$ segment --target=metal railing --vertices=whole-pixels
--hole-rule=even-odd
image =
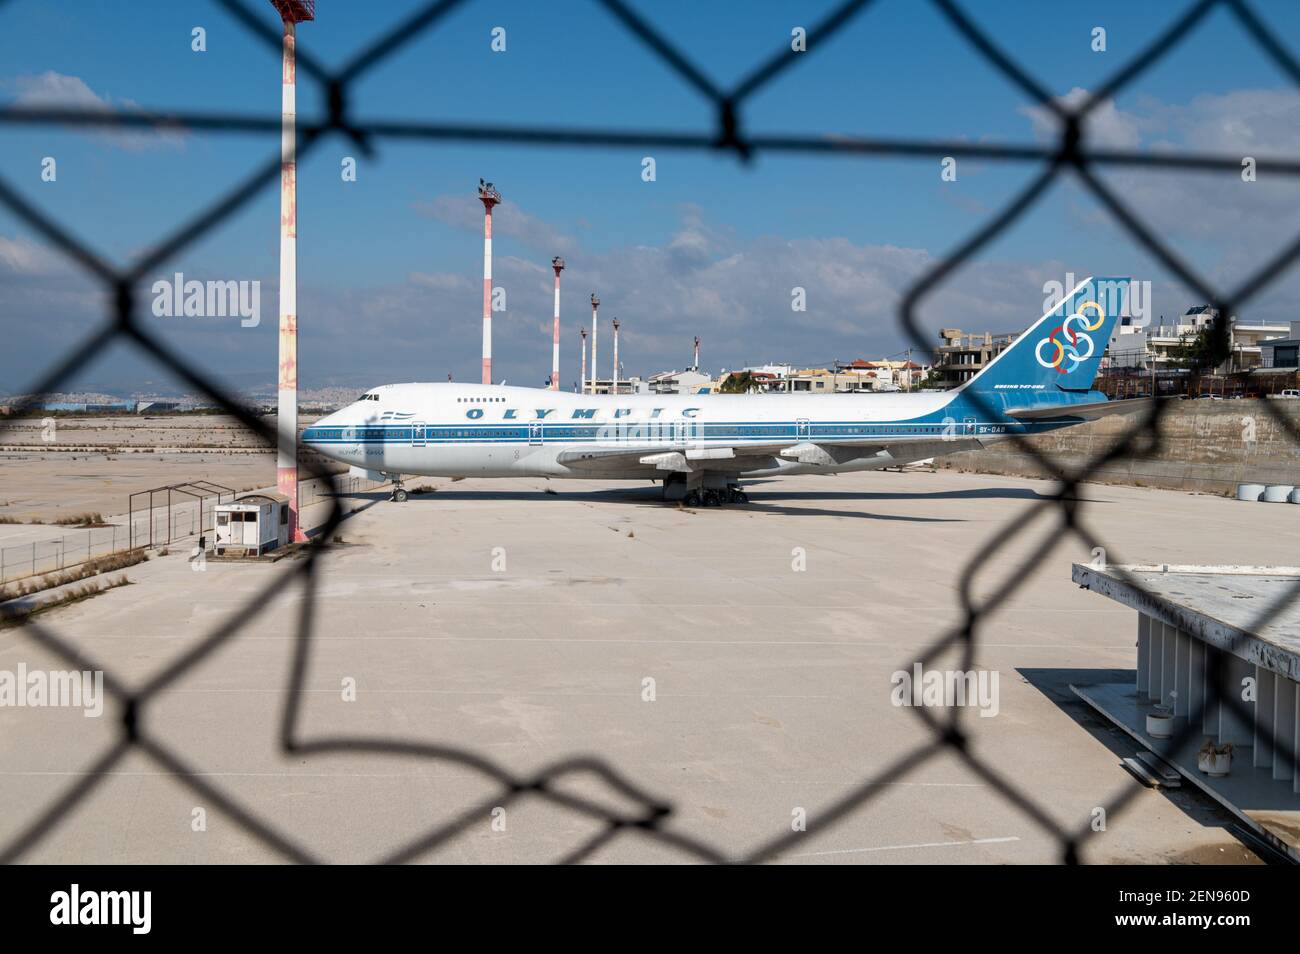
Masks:
[[[300,160],[331,137],[344,137],[369,156],[381,141],[464,142],[560,147],[652,147],[730,153],[743,167],[755,154],[942,159],[949,156],[1038,165],[1028,184],[920,278],[901,299],[899,321],[918,349],[932,346],[916,320],[919,304],[1035,206],[1057,180],[1072,175],[1132,239],[1196,295],[1223,314],[1238,314],[1300,256],[1300,236],[1280,248],[1236,288],[1221,291],[1193,269],[1096,174],[1104,166],[1240,174],[1240,155],[1150,152],[1091,145],[1086,121],[1095,110],[1160,63],[1214,11],[1222,11],[1245,31],[1264,57],[1300,88],[1300,64],[1244,0],[1200,0],[1189,4],[1082,102],[1070,107],[1056,98],[955,0],[930,0],[942,18],[983,61],[1056,122],[1053,144],[1008,144],[972,139],[931,140],[748,132],[742,112],[747,100],[798,65],[814,63],[827,40],[876,4],[869,0],[846,0],[808,30],[816,42],[796,55],[785,44],[729,89],[718,86],[663,32],[622,0],[599,0],[598,6],[713,107],[714,125],[707,130],[657,131],[452,122],[367,120],[353,112],[351,94],[355,81],[429,31],[467,0],[437,0],[399,23],[337,69],[329,69],[298,45],[298,68],[325,93],[326,116],[299,119]],[[575,845],[561,860],[582,860],[613,840],[634,832],[696,858],[712,861],[768,861],[808,834],[785,833],[743,850],[712,844],[672,829],[673,805],[660,802],[600,757],[570,757],[537,773],[520,774],[479,750],[419,740],[304,735],[299,722],[321,548],[313,546],[302,560],[252,599],[240,621],[220,626],[174,664],[138,688],[106,671],[105,687],[124,709],[120,735],[92,766],[0,851],[0,860],[22,858],[131,753],[142,754],[280,854],[298,862],[318,859],[311,845],[260,820],[255,809],[213,788],[193,761],[154,734],[139,705],[164,692],[222,643],[238,638],[240,625],[286,586],[305,586],[291,678],[285,693],[278,740],[285,756],[300,759],[323,753],[376,753],[454,763],[495,782],[499,790],[380,859],[402,862],[435,850],[494,808],[534,798],[603,822],[598,833]],[[1,179],[0,204],[103,284],[114,304],[108,321],[53,365],[29,391],[50,392],[113,341],[126,341],[158,361],[274,446],[274,434],[209,377],[151,334],[140,320],[136,283],[224,222],[280,174],[279,152],[227,194],[120,270]],[[944,652],[957,648],[968,671],[989,617],[1048,552],[1072,538],[1091,548],[1101,545],[1077,487],[1102,467],[1161,443],[1162,406],[1158,404],[1115,445],[1080,468],[1065,469],[1019,437],[1012,438],[1058,481],[1055,490],[991,536],[968,561],[959,577],[961,620],[928,644],[918,661],[927,666]],[[1093,832],[1089,818],[1067,827],[1027,794],[1014,775],[978,756],[970,745],[972,726],[960,708],[940,716],[923,706],[908,708],[928,729],[928,740],[874,775],[853,783],[814,814],[813,834],[871,806],[889,786],[943,755],[950,755],[1057,842],[1061,860],[1074,863]],[[0,127],[73,125],[144,128],[175,126],[211,132],[255,133],[278,143],[280,116],[197,111],[168,114],[32,106],[0,110]],[[1037,524],[1038,513],[1048,511],[1059,529],[1031,552],[1010,581],[985,598],[972,591],[976,570]],[[565,790],[556,782],[577,773],[597,775],[625,795],[632,807],[620,810]],[[31,622],[21,632],[78,668],[100,668],[46,622]],[[270,49],[280,50],[279,26],[240,0],[219,0],[221,6]],[[1300,176],[1300,158],[1257,158],[1259,176]],[[1215,670],[1206,703],[1245,708]],[[1142,789],[1130,782],[1103,806],[1113,823]],[[1299,584],[1258,615],[1257,629],[1300,596]],[[1226,324],[1208,344],[1219,356],[1227,355]],[[1177,749],[1200,718],[1199,710],[1169,745]],[[334,500],[326,530],[336,527],[342,511]],[[1300,439],[1292,422],[1275,415],[1292,440]]]
[[[128,549],[130,535],[127,527],[108,526],[67,534],[56,538],[0,547],[0,583],[68,569],[99,556],[104,556]]]

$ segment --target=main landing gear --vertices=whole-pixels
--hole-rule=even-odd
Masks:
[[[665,500],[680,500],[683,505],[690,508],[723,506],[727,504],[748,503],[750,499],[738,484],[730,483],[721,487],[690,487],[680,496],[676,496],[666,487]]]

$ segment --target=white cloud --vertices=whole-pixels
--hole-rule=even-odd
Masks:
[[[577,242],[541,219],[525,212],[515,203],[507,200],[501,202],[493,211],[493,234],[511,237],[530,247],[551,255],[570,255],[577,249]],[[464,231],[482,233],[484,212],[481,202],[472,195],[443,194],[429,201],[415,203],[413,207],[419,214]]]
[[[48,275],[65,268],[66,260],[61,258],[56,252],[23,239],[11,239],[0,235],[0,272],[7,273],[12,276],[21,275]]]
[[[1141,142],[1140,125],[1135,117],[1118,110],[1113,100],[1107,99],[1092,109],[1084,122],[1085,132],[1089,145],[1117,149],[1136,149]],[[1054,142],[1060,138],[1061,124],[1052,111],[1040,106],[1022,106],[1018,111],[1030,119],[1035,138],[1041,142]],[[1067,94],[1055,98],[1056,102],[1070,110],[1078,108],[1090,96],[1089,91],[1081,87],[1074,87]]]
[[[1300,180],[1260,170],[1255,182],[1244,182],[1237,167],[1222,172],[1182,171],[1172,168],[1096,165],[1093,171],[1128,207],[1180,256],[1226,293],[1259,268],[1300,233]],[[1122,110],[1109,101],[1100,106],[1086,125],[1089,144],[1135,150],[1257,158],[1294,157],[1300,150],[1300,95],[1289,89],[1241,89],[1222,94],[1202,95],[1175,105],[1148,96],[1135,98],[1130,108]],[[1284,320],[1300,290],[1300,274],[1293,268],[1247,307],[1255,316]],[[1092,227],[1129,240],[1112,216],[1068,176],[1065,184],[1074,217]],[[1044,110],[1023,108],[1037,137],[1046,138],[1054,126]],[[1198,296],[1171,281],[1167,300],[1193,302]],[[1076,106],[1088,92],[1075,87],[1059,101]],[[1135,242],[1135,257],[1150,258]]]
[[[482,287],[479,283],[472,281],[468,276],[452,273],[433,273],[413,272],[407,277],[411,284],[439,291],[466,291],[473,287]]]
[[[1152,144],[1172,148],[1193,147],[1202,151],[1244,155],[1294,156],[1300,149],[1300,95],[1289,89],[1247,89],[1224,94],[1198,96],[1185,106],[1169,106],[1149,99],[1138,102],[1145,115],[1143,121],[1153,135],[1162,136]]]
[[[128,99],[114,100],[96,93],[79,77],[62,74],[51,70],[36,74],[25,74],[0,81],[0,89],[14,91],[13,104],[32,107],[67,107],[106,113],[143,112],[138,104]],[[138,151],[163,147],[178,147],[182,141],[182,134],[174,127],[161,132],[144,129],[114,129],[110,127],[97,127],[87,135],[132,151]]]
[[[612,358],[608,337],[610,318],[621,319],[621,356],[628,372],[644,372],[688,364],[695,334],[703,339],[706,368],[772,360],[815,362],[896,354],[911,344],[897,320],[899,297],[935,259],[928,250],[894,245],[858,244],[842,237],[783,240],[773,236],[741,238],[711,223],[697,206],[683,206],[678,229],[659,245],[637,244],[570,256],[563,278],[561,343],[565,382],[576,375],[579,327],[590,323],[589,292],[601,296],[602,366]],[[397,376],[441,380],[448,371],[474,368],[480,341],[481,288],[474,275],[412,273],[404,284],[329,297],[300,293],[302,315],[315,315],[313,338],[339,371],[339,355],[373,366],[369,351],[413,364],[417,371],[393,371]],[[972,330],[1020,330],[1040,315],[1043,280],[1065,272],[1058,262],[1027,265],[996,262],[973,264],[921,305],[926,341],[934,345],[938,327],[956,325]],[[550,367],[552,273],[544,260],[497,255],[493,281],[507,291],[508,310],[493,314],[494,356],[498,372],[515,383],[538,384]],[[795,285],[806,290],[808,311],[793,312],[790,299]],[[360,340],[355,334],[358,317],[368,331]],[[401,343],[400,357],[391,357],[394,340]]]

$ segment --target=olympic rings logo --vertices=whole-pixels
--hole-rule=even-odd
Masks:
[[[1045,338],[1039,341],[1035,350],[1036,359],[1041,366],[1054,369],[1061,374],[1068,374],[1093,355],[1095,347],[1093,340],[1087,333],[1099,329],[1105,320],[1105,313],[1101,305],[1094,301],[1085,301],[1079,305],[1078,310],[1069,316]],[[1090,308],[1096,311],[1096,319],[1091,324],[1084,313]],[[1050,359],[1044,356],[1044,347],[1050,348]],[[1064,366],[1068,358],[1070,363],[1068,367]],[[1058,334],[1064,339],[1059,341]],[[1087,350],[1081,350],[1085,345]]]

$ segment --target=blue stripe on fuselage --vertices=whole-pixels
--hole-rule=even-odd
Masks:
[[[1032,431],[1026,425],[1016,422],[947,418],[930,423],[809,422],[805,427],[795,422],[710,423],[696,421],[678,431],[665,428],[649,431],[639,425],[624,421],[598,425],[543,424],[542,439],[547,443],[579,443],[615,441],[633,441],[670,444],[683,442],[724,441],[740,445],[746,443],[765,444],[777,440],[806,440],[889,439],[924,437],[941,438],[945,433],[972,436]],[[528,427],[501,425],[424,425],[422,437],[409,424],[381,427],[348,428],[344,427],[306,428],[302,440],[312,444],[409,444],[415,439],[432,444],[528,443],[531,439]]]

